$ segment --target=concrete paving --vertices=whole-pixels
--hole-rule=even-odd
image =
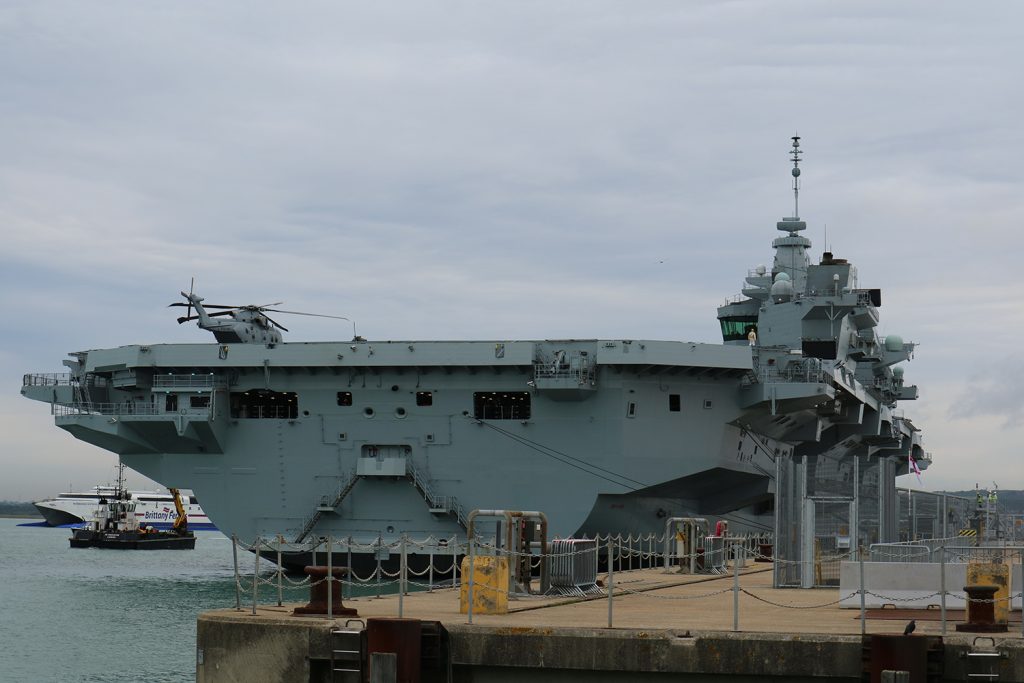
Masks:
[[[612,623],[614,628],[704,632],[733,630],[734,603],[732,574],[717,577],[670,574],[658,568],[616,573]],[[744,633],[860,635],[859,609],[839,609],[840,589],[773,589],[771,567],[754,563],[741,571],[739,605],[739,631]],[[588,599],[526,597],[509,600],[510,612],[504,615],[473,615],[474,625],[514,629],[563,628],[608,628],[608,597],[604,595]],[[467,624],[468,616],[459,612],[459,592],[451,588],[407,594],[402,601],[402,616],[453,624]],[[377,598],[365,597],[345,600],[345,606],[357,609],[361,618],[399,616],[399,596],[393,595]],[[277,619],[310,619],[289,616],[302,594],[292,590],[285,595],[296,602],[281,607],[262,605],[257,608],[258,617]],[[867,634],[902,634],[906,620],[871,618],[871,609],[867,623]],[[916,635],[941,635],[941,622],[929,619],[917,621]],[[998,639],[1022,639],[1019,621],[1011,625],[1009,633],[993,635]],[[217,610],[206,615],[240,616],[251,613],[251,605],[241,610]],[[947,637],[973,638],[973,634],[956,633],[954,619],[947,621]],[[269,586],[260,589],[264,600],[277,593]]]

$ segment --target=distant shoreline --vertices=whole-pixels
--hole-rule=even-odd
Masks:
[[[0,513],[0,518],[25,519],[43,519],[42,514],[18,513]]]

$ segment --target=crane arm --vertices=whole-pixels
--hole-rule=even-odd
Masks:
[[[177,516],[172,528],[174,532],[181,533],[187,532],[188,528],[187,515],[181,500],[180,491],[176,488],[169,488],[169,491],[173,497]]]

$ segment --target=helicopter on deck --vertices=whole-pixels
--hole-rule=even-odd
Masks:
[[[204,299],[193,293],[181,291],[182,296],[186,299],[187,303],[176,302],[168,305],[172,307],[188,307],[187,315],[177,318],[179,324],[192,320],[198,320],[198,327],[212,332],[219,343],[235,343],[276,344],[282,341],[281,331],[289,331],[285,327],[269,317],[266,312],[329,318],[350,321],[344,317],[282,310],[270,307],[279,305],[283,302],[260,305],[231,306],[210,304],[203,305]],[[206,309],[223,309],[212,313]],[[227,319],[221,320],[214,320],[222,317]]]

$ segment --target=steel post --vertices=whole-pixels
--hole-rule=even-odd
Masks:
[[[739,549],[734,542],[733,547],[734,582],[733,583],[733,610],[734,614],[733,625],[733,631],[739,631]]]
[[[236,601],[236,610],[241,610],[240,603],[241,599],[240,586],[240,581],[237,550],[237,536],[232,533],[232,546],[234,570]]]
[[[609,534],[609,539],[607,543],[608,563],[608,628],[613,628],[613,600],[614,584],[613,543]]]
[[[333,540],[330,534],[327,537],[327,600],[327,615],[328,619],[333,619],[333,552]]]
[[[451,569],[452,573],[451,584],[453,590],[457,584],[457,573],[458,575],[457,566],[457,537],[454,534],[450,542],[450,547],[452,556]]]
[[[381,558],[383,547],[382,537],[378,535],[378,541],[376,555],[376,584],[377,592],[376,597],[380,599],[381,595],[382,569],[382,562]]]
[[[468,536],[468,565],[469,575],[467,591],[467,605],[468,623],[473,624],[473,603],[474,571],[474,545],[473,536]]]
[[[406,574],[406,534],[403,532],[400,539],[400,561],[399,586],[399,618],[404,618],[404,601]]]
[[[433,580],[433,571],[434,553],[434,549],[432,546],[428,558],[429,563],[428,566],[428,592],[432,592]]]
[[[352,568],[352,537],[351,535],[347,537],[346,548],[346,561],[350,579],[356,575]],[[351,597],[351,590],[348,591],[348,595],[346,595],[346,583],[343,582],[342,589],[342,598]]]
[[[282,542],[282,537],[278,535],[277,561],[278,597],[277,605],[280,607],[283,603],[283,579],[282,556],[281,546]]]
[[[259,573],[260,552],[261,540],[258,536],[255,542],[253,587],[252,590],[253,594],[252,615],[256,616],[257,600],[257,593]]]
[[[863,637],[866,633],[865,591],[865,581],[864,560],[863,553],[859,553],[859,583],[860,605],[860,612],[861,634]]]
[[[944,545],[940,547],[940,595],[941,625],[941,633],[944,637],[947,631],[946,612],[946,567]]]

